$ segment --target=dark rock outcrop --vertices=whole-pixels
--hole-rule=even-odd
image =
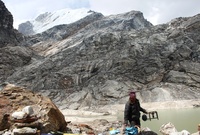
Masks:
[[[17,68],[19,68],[27,64],[32,60],[33,53],[32,49],[21,45],[21,42],[23,42],[24,38],[17,30],[13,29],[13,17],[12,15],[5,6],[3,2],[0,0],[0,44],[0,78],[1,82],[14,73]]]
[[[1,17],[0,23],[0,27],[6,29],[11,30],[9,29],[13,29],[13,19],[12,15],[7,9],[2,1],[0,1],[0,19]]]
[[[0,22],[0,48],[8,45],[16,45],[23,40],[22,34],[18,33],[18,31],[13,29],[13,17],[11,13],[9,12],[4,3],[0,0],[0,19],[1,17]]]

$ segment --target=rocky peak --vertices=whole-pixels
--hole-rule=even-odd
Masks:
[[[36,21],[41,22],[45,21],[45,18],[49,15],[51,14],[49,12],[45,12],[45,13],[39,15],[35,20]]]
[[[33,26],[31,22],[30,21],[26,21],[28,22],[22,23],[20,24],[18,28],[18,32],[19,31],[25,35],[30,35],[34,33],[33,28]]]
[[[108,16],[103,19],[99,23],[100,28],[104,27],[108,27],[108,26],[115,30],[126,30],[137,29],[135,30],[147,27],[149,27],[153,26],[150,22],[145,19],[142,12],[138,11],[129,11],[131,12],[121,13],[123,14],[112,15]]]
[[[0,19],[1,17],[0,23],[0,27],[6,29],[13,29],[13,16],[12,15],[7,9],[3,2],[0,0]]]
[[[0,0],[0,19],[1,17],[0,22],[0,47],[11,46],[19,44],[19,42],[23,41],[23,38],[21,34],[17,32],[14,28],[13,30],[13,17],[12,15],[8,10],[3,2],[3,1]]]
[[[82,8],[80,9],[63,9],[52,12],[47,12],[39,15],[35,20],[31,20],[24,23],[20,24],[18,29],[19,31],[20,32],[26,35],[33,35],[39,33],[41,33],[55,26],[60,25],[73,23],[93,13],[94,12],[87,10],[89,9]],[[29,28],[26,28],[27,27]],[[31,31],[28,31],[29,30]]]

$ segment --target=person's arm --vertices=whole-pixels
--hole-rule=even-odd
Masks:
[[[142,112],[147,114],[149,112],[145,111],[147,110],[145,109],[140,106],[140,102],[138,102],[140,108],[140,112],[141,110]]]
[[[141,107],[140,106],[140,111],[142,111],[142,112],[147,114],[148,113],[147,110]]]
[[[128,125],[128,121],[129,109],[129,103],[127,102],[125,106],[124,115],[124,125],[128,126],[126,125]]]

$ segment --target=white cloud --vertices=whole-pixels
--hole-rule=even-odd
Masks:
[[[186,17],[195,15],[199,13],[200,13],[200,7],[199,9],[200,1],[198,0],[191,0],[193,1],[185,0],[89,0],[91,5],[91,9],[101,12],[106,15],[127,12],[133,10],[139,11],[143,12],[145,18],[150,21],[154,24],[157,24],[169,22],[170,20],[179,17]]]
[[[152,12],[150,12],[148,19],[152,24],[158,24],[158,23],[160,16],[160,9],[155,7],[152,7],[152,10],[151,8]]]
[[[40,13],[48,11],[52,11],[65,8],[75,8],[86,7],[98,12],[100,12],[105,15],[116,14],[127,12],[134,10],[143,12],[145,18],[154,24],[166,23],[173,19],[177,17],[186,17],[195,15],[199,13],[200,13],[200,7],[199,9],[200,1],[200,0],[191,0],[193,1],[185,0],[56,0],[58,1],[52,0],[4,0],[5,3],[10,12],[12,13],[14,17],[15,25],[21,23],[22,20],[26,20],[35,19],[36,16]]]

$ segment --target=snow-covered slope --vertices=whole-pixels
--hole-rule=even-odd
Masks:
[[[33,34],[40,33],[48,29],[53,27],[54,26],[62,24],[67,24],[72,23],[92,13],[93,12],[88,9],[84,8],[80,8],[82,9],[64,9],[52,12],[47,12],[38,16],[35,20],[29,21],[25,23],[20,24],[18,30],[22,33],[24,34],[29,33],[30,35]],[[27,30],[31,30],[33,32],[27,32]],[[29,26],[29,28],[26,27]],[[27,24],[28,22],[28,26]]]

